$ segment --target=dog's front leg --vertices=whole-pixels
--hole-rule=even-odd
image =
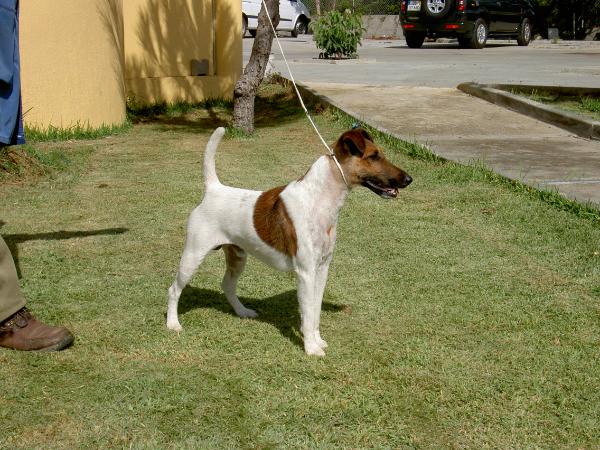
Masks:
[[[328,277],[328,271],[331,260],[331,255],[324,263],[317,268],[315,283],[315,303],[318,303],[316,326],[316,340],[319,346],[323,349],[327,348],[328,346],[327,342],[321,338],[320,331],[320,316],[325,288]]]
[[[298,286],[297,290],[301,316],[301,331],[303,336],[305,353],[309,355],[325,356],[325,352],[319,343],[318,328],[321,301],[315,297],[316,285],[317,280],[315,267],[307,270],[297,270]]]

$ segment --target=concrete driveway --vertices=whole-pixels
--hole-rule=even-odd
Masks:
[[[561,85],[600,87],[600,42],[585,42],[552,44],[548,41],[537,41],[526,47],[518,47],[515,41],[490,41],[484,50],[460,49],[456,43],[425,43],[423,49],[409,49],[402,40],[387,41],[365,40],[359,50],[359,60],[333,63],[317,59],[318,53],[311,36],[297,38],[282,38],[281,41],[295,76],[301,82],[324,82],[384,85],[443,87],[455,87],[461,83],[470,81],[484,83],[563,84]],[[244,43],[244,62],[248,60],[253,39],[245,38]],[[272,48],[276,61],[282,61],[275,41]]]
[[[282,43],[296,80],[320,94],[328,97],[332,103],[367,123],[404,139],[426,143],[440,156],[461,162],[483,161],[487,166],[504,175],[542,188],[557,189],[566,196],[583,202],[590,201],[600,205],[600,142],[579,138],[563,130],[460,92],[454,87],[463,82],[540,84],[600,87],[600,42],[588,42],[554,44],[540,40],[527,47],[519,47],[513,42],[492,41],[484,50],[461,50],[456,43],[428,43],[421,49],[408,49],[403,41],[364,41],[359,53],[360,60],[332,62],[317,59],[318,52],[310,38],[306,39],[283,39]],[[283,75],[287,75],[278,47],[274,43],[275,66]],[[246,39],[244,57],[248,59],[252,40]]]

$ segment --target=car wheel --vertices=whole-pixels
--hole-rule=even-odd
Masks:
[[[517,38],[517,42],[519,46],[528,46],[531,39],[532,33],[532,29],[531,22],[526,17],[522,22],[519,28]]]
[[[246,34],[248,25],[248,23],[247,19],[244,15],[242,18],[242,38],[244,38]]]
[[[485,47],[487,41],[488,35],[488,27],[486,22],[480,17],[475,23],[473,28],[473,32],[470,39],[469,43],[469,47],[475,49],[481,49]]]
[[[248,32],[252,38],[255,38],[257,33],[257,30],[255,29],[251,29],[253,30],[248,30]]]
[[[406,42],[408,47],[411,48],[421,48],[425,39],[425,33],[417,32],[406,32],[405,35]]]
[[[427,15],[433,18],[441,18],[447,15],[452,8],[454,0],[426,0],[424,10]]]
[[[308,26],[305,20],[301,18],[299,19],[298,19],[292,31],[291,30],[291,35],[294,37],[298,37],[298,35],[306,34],[308,30]]]

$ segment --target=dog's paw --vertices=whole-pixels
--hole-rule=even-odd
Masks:
[[[305,348],[305,352],[307,355],[324,357],[325,353],[323,349],[317,343],[313,343],[309,344],[305,343],[304,348]]]
[[[179,322],[175,322],[169,323],[169,321],[167,324],[167,328],[174,331],[178,332],[178,333],[182,331],[183,329]]]
[[[258,313],[257,312],[253,310],[248,308],[244,308],[244,309],[236,311],[237,315],[241,318],[254,318],[258,317]]]
[[[320,348],[323,349],[327,348],[328,346],[327,342],[319,336],[316,340],[317,340],[317,343]]]

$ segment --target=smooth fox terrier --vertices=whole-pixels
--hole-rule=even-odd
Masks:
[[[357,128],[343,133],[334,146],[334,153],[339,163],[338,169],[332,156],[321,156],[301,178],[286,185],[263,192],[230,187],[220,183],[215,170],[215,152],[226,130],[218,128],[212,135],[207,145],[204,158],[205,193],[202,202],[191,212],[187,226],[187,236],[177,275],[168,293],[167,328],[182,331],[177,312],[180,294],[208,253],[220,248],[224,251],[227,268],[222,283],[225,296],[239,317],[252,318],[258,316],[255,311],[245,307],[236,296],[236,285],[245,265],[247,253],[282,271],[295,271],[297,278],[297,292],[301,315],[301,327],[305,352],[310,355],[324,356],[327,344],[320,336],[319,325],[322,300],[334,247],[339,212],[351,188],[358,185],[365,186],[383,198],[396,198],[399,189],[407,186],[413,181],[409,175],[389,162],[364,129]]]

